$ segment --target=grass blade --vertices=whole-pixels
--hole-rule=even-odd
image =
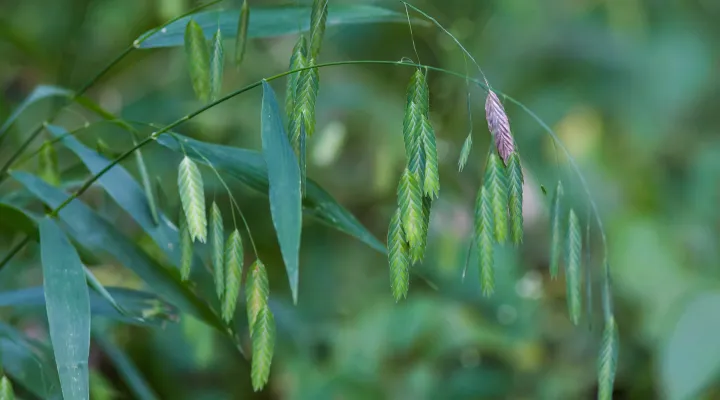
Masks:
[[[254,391],[260,391],[266,384],[268,380],[270,372],[274,350],[276,330],[274,316],[270,309],[266,306],[259,311],[255,322],[252,326],[252,346],[253,352],[251,368],[251,378]]]
[[[241,284],[244,254],[243,256],[243,245],[241,235],[236,228],[230,235],[227,241],[225,259],[225,291],[222,300],[222,315],[225,322],[229,323],[232,319],[234,315]]]
[[[211,209],[211,224],[210,239],[212,247],[211,252],[216,293],[221,302],[225,291],[224,284],[225,280],[224,265],[224,243],[225,239],[223,221],[221,212],[217,204],[213,201]]]
[[[516,246],[520,245],[523,240],[523,187],[524,179],[519,156],[517,152],[512,152],[509,157],[507,169],[508,175],[510,226],[511,224],[511,239]]]
[[[572,208],[569,213],[568,226],[568,235],[566,245],[566,277],[568,309],[571,320],[576,326],[579,322],[582,310],[581,284],[582,278],[581,273],[582,245],[582,236],[580,224],[577,216]]]
[[[135,157],[143,186],[145,195],[152,219],[155,226],[160,225],[160,219],[159,214],[149,173],[141,149],[135,149]],[[136,137],[133,132],[133,145],[137,145]]]
[[[200,163],[207,163],[200,154],[207,158],[219,172],[230,175],[252,189],[267,195],[269,191],[268,173],[266,164],[262,154],[256,151],[201,142],[178,134],[174,134],[188,151],[188,156]],[[356,218],[325,190],[309,178],[306,183],[306,192],[303,200],[303,209],[305,213],[333,228],[352,236],[365,243],[372,248],[382,253],[386,252],[384,245],[367,230]],[[157,142],[177,152],[181,152],[180,143],[168,135],[161,135]]]
[[[0,321],[0,361],[4,373],[12,378],[16,388],[21,387],[30,394],[42,399],[61,399],[62,395],[57,370],[54,361],[51,348],[43,342],[29,338],[14,328]],[[39,287],[39,294],[44,299],[43,287]]]
[[[239,67],[243,60],[247,45],[250,10],[247,0],[243,0],[243,4],[239,14],[236,38],[235,61],[236,66]]]
[[[143,252],[137,245],[115,229],[111,223],[98,215],[80,200],[75,199],[58,214],[60,218],[68,228],[68,233],[84,247],[98,254],[108,254],[134,272],[160,296],[184,311],[192,314],[225,334],[226,328],[220,319],[202,299],[182,284],[177,273],[160,265]],[[36,176],[18,171],[11,174],[14,179],[19,182],[49,207],[57,207],[67,199],[68,194],[47,184]]]
[[[182,46],[184,42],[184,33],[187,23],[191,18],[197,22],[205,33],[205,37],[210,38],[219,25],[224,37],[236,37],[238,32],[238,21],[241,10],[216,10],[201,12],[179,19],[154,33],[147,32],[140,36],[144,40],[138,45],[139,49]],[[251,7],[247,38],[268,38],[310,31],[311,7],[282,5],[274,7]],[[333,4],[329,6],[326,26],[377,23],[408,23],[405,13],[369,4]],[[412,18],[413,24],[428,26],[427,22],[418,18]]]
[[[95,342],[99,344],[103,351],[108,357],[119,373],[122,379],[126,384],[136,399],[143,400],[155,400],[159,398],[153,391],[148,383],[129,357],[123,351],[123,350],[107,339],[107,335],[103,331],[101,335],[93,331],[93,338]]]
[[[209,100],[211,91],[210,84],[210,52],[208,44],[201,27],[194,19],[190,19],[186,24],[184,37],[185,51],[191,80],[194,92],[200,101],[205,102]]]
[[[550,260],[550,266],[549,266],[551,278],[556,279],[558,275],[561,255],[561,250],[564,237],[564,227],[563,218],[564,212],[562,206],[563,189],[562,182],[558,181],[552,200],[550,213],[551,237]]]
[[[179,192],[188,227],[193,241],[197,240],[202,243],[206,243],[207,231],[206,210],[205,206],[204,187],[202,176],[196,164],[193,160],[186,156],[184,157],[179,166],[178,179]]]
[[[246,299],[248,322],[251,333],[258,315],[262,310],[268,306],[269,292],[269,285],[268,278],[265,266],[260,260],[256,260],[251,266],[249,270],[246,285]]]
[[[85,275],[79,256],[64,233],[52,219],[44,218],[39,225],[44,288],[50,335],[64,399],[89,399],[89,380],[88,363],[90,340],[90,304]]]
[[[402,298],[406,298],[409,288],[409,272],[410,262],[408,245],[402,227],[400,210],[396,210],[391,219],[389,227],[387,240],[388,246],[388,257],[390,273],[390,279],[392,292],[396,302]]]
[[[107,294],[102,294],[95,290],[89,292],[90,308],[93,317],[100,317],[124,323],[142,326],[159,326],[178,319],[178,309],[154,294],[125,288],[109,287],[102,287]],[[0,292],[0,307],[14,307],[31,309],[47,307],[42,286],[37,286],[10,291]]]
[[[210,101],[216,101],[222,89],[222,82],[224,66],[224,59],[223,38],[219,27],[213,36],[212,41],[212,48],[210,64]]]
[[[263,81],[263,96],[261,124],[263,153],[266,163],[268,175],[271,214],[288,275],[294,303],[297,303],[298,295],[299,265],[299,253],[302,221],[301,204],[301,178],[297,158],[294,153],[284,129],[280,112],[274,92],[267,82]]]
[[[70,90],[56,86],[44,85],[40,85],[35,88],[14,110],[0,127],[0,143],[7,132],[23,111],[33,104],[47,98],[56,97],[61,97],[70,98],[75,94]]]
[[[176,266],[180,266],[180,248],[177,228],[165,214],[158,213],[159,224],[155,224],[152,212],[151,196],[147,194],[128,171],[120,165],[116,165],[97,181],[116,203],[120,207],[130,215]],[[47,125],[46,129],[56,138],[62,138],[63,145],[77,155],[91,173],[96,174],[108,165],[110,161],[96,151],[84,145],[71,135],[64,128],[53,125]],[[161,200],[162,190],[158,188],[158,199]]]

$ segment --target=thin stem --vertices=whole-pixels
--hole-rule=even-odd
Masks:
[[[113,167],[128,157],[137,149],[155,140],[160,134],[165,133],[215,106],[261,85],[263,80],[260,80],[233,92],[188,114],[153,133],[116,158],[104,168],[90,178],[74,193],[49,214],[54,217],[73,200],[80,196],[96,181]],[[577,175],[594,213],[599,229],[603,243],[605,255],[604,259],[607,260],[607,240],[597,206],[592,197],[587,183],[578,166],[555,132],[534,113],[523,104],[511,97],[501,92],[496,92],[519,107],[538,123],[552,138],[565,154],[570,163],[571,167]],[[341,61],[318,64],[286,71],[264,79],[269,82],[294,73],[313,68],[320,68],[332,66],[369,64],[374,65],[389,65],[404,66],[416,68],[424,68],[468,80],[467,75],[437,67],[430,66],[402,61],[374,60],[356,60],[352,61]],[[487,83],[470,77],[469,81],[488,91]],[[606,286],[610,284],[610,274],[607,261],[605,264]],[[0,268],[13,256],[11,255],[0,263]]]
[[[54,120],[64,108],[73,103],[102,78],[108,72],[125,58],[129,54],[137,48],[146,40],[154,34],[173,22],[218,3],[224,0],[214,0],[199,6],[177,17],[172,19],[153,29],[139,39],[134,41],[132,45],[128,47],[87,82],[69,98],[57,109],[51,115],[47,120],[48,122]],[[0,169],[0,183],[7,177],[6,173],[12,164],[34,140],[42,131],[44,124],[39,124],[33,131],[4,165]]]
[[[0,261],[0,270],[27,244],[28,243],[30,239],[30,235],[26,233],[26,236],[11,249],[8,254],[4,257],[2,261]]]

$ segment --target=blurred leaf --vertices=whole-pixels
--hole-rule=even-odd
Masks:
[[[148,31],[139,37],[144,38],[138,48],[150,48],[183,46],[185,27],[191,18],[200,25],[206,38],[210,38],[219,26],[224,37],[237,37],[240,10],[217,10],[202,12],[177,20],[159,31],[146,37]],[[279,7],[251,8],[247,37],[254,38],[274,37],[308,31],[310,27],[311,6],[280,6]],[[406,14],[376,6],[359,4],[334,4],[329,6],[329,14],[327,20],[327,26],[347,24],[357,24],[387,22],[407,23]],[[422,24],[424,20],[414,19],[413,23]]]
[[[84,271],[79,256],[65,234],[52,218],[48,217],[42,220],[39,225],[44,288],[49,329],[62,389],[63,396],[68,399],[89,399],[89,385],[88,364],[90,341],[90,303]]]
[[[62,400],[57,371],[53,362],[51,351],[47,346],[27,338],[13,327],[0,322],[0,361],[5,371],[9,375],[21,386],[29,392],[44,399]]]
[[[718,311],[720,307],[720,291],[702,293],[690,301],[682,312],[669,339],[664,345],[660,354],[661,384],[669,400],[681,400],[698,398],[699,393],[720,374],[720,342],[717,338],[720,334],[720,315]]]
[[[174,320],[178,319],[177,309],[154,294],[125,288],[107,287],[107,291],[117,303],[128,315],[123,315],[100,294],[94,291],[89,292],[90,305],[91,313],[95,316],[100,316],[128,323],[132,323],[140,325],[160,325],[169,320]],[[42,287],[38,286],[11,291],[0,292],[0,307],[38,307],[45,306],[45,299]]]
[[[181,141],[189,156],[201,163],[206,163],[203,157],[207,158],[217,170],[228,174],[260,193],[267,194],[269,189],[266,165],[262,155],[258,152],[250,150],[201,142],[178,134],[172,134]],[[329,226],[346,233],[360,240],[379,252],[385,253],[386,249],[351,213],[344,208],[328,193],[312,180],[307,180],[307,192],[303,202],[304,212],[313,216]],[[176,139],[168,135],[162,135],[157,139],[159,143],[177,152],[181,152],[180,145]]]
[[[128,213],[155,242],[175,265],[179,265],[179,239],[178,230],[164,214],[160,213],[159,218],[159,224],[155,224],[147,197],[138,183],[127,170],[120,165],[116,165],[97,180],[98,182],[120,207]],[[48,125],[47,130],[57,138],[62,137],[62,143],[79,157],[91,173],[96,174],[105,168],[111,162],[95,151],[85,146],[63,128],[55,125]]]
[[[45,85],[41,85],[36,87],[30,95],[17,106],[0,128],[0,138],[1,140],[10,127],[24,110],[31,105],[41,100],[51,97],[72,97],[73,91],[55,86]]]
[[[180,309],[191,313],[223,332],[227,331],[219,318],[209,307],[206,303],[180,282],[177,271],[164,268],[155,262],[135,244],[119,232],[108,222],[99,216],[82,202],[75,199],[59,213],[59,217],[69,228],[69,233],[82,245],[101,254],[108,253],[134,272],[160,296],[175,305]],[[66,199],[68,195],[60,190],[50,186],[34,175],[22,172],[15,172],[11,175],[50,207],[56,207]]]
[[[297,303],[298,295],[299,261],[299,253],[302,224],[302,213],[300,183],[300,172],[297,159],[289,141],[283,125],[282,116],[273,90],[266,81],[263,81],[263,97],[261,122],[262,128],[262,146],[268,174],[270,206],[273,221],[290,283],[294,303]]]
[[[120,374],[123,379],[137,399],[142,400],[153,400],[158,398],[140,372],[129,357],[124,353],[122,349],[117,346],[108,339],[106,332],[97,332],[93,329],[93,339],[102,349],[104,353],[108,356]]]
[[[0,201],[0,228],[2,228],[3,233],[7,233],[22,232],[37,238],[37,232],[34,221],[21,210],[13,205],[4,203]]]

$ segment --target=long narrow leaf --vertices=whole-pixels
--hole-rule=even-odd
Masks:
[[[191,18],[199,24],[207,38],[211,37],[219,25],[222,35],[226,37],[237,37],[240,10],[234,10],[215,10],[198,13],[188,17],[182,18],[170,24],[163,29],[152,34],[145,33],[139,37],[144,38],[139,48],[150,48],[182,46],[184,42],[184,34],[186,25]],[[310,27],[311,6],[279,6],[277,7],[255,7],[250,9],[250,14],[247,38],[261,38],[274,37],[308,31]],[[406,14],[385,8],[366,4],[330,4],[328,12],[326,26],[388,22],[399,23],[407,23]],[[413,18],[413,25],[428,25],[426,21]]]
[[[262,147],[268,173],[270,205],[271,213],[287,272],[294,302],[297,303],[298,293],[299,267],[299,253],[302,221],[301,194],[301,176],[297,159],[286,134],[278,104],[273,90],[267,82],[263,81],[263,98],[261,116]]]
[[[137,399],[142,400],[154,400],[159,398],[153,391],[140,372],[129,357],[117,346],[107,339],[107,335],[103,332],[102,334],[97,334],[94,330],[93,335],[94,341],[98,343],[102,350],[107,355],[118,371],[123,379]]]
[[[131,289],[111,287],[105,287],[106,291],[117,304],[117,306],[110,303],[106,297],[95,291],[89,291],[90,310],[93,317],[100,317],[137,325],[155,326],[179,319],[178,310],[172,305],[163,300],[155,294]],[[42,286],[38,286],[10,291],[0,292],[0,307],[26,308],[45,307],[46,305]],[[119,312],[118,307],[123,310],[125,314]]]
[[[73,96],[73,91],[55,86],[45,85],[40,85],[34,89],[28,97],[19,105],[15,109],[0,127],[0,142],[10,127],[24,110],[33,104],[41,100],[52,97],[64,97],[68,98]]]
[[[199,141],[177,134],[172,134],[181,141],[189,156],[199,163],[207,163],[200,155],[208,159],[218,171],[232,176],[252,189],[264,194],[268,194],[269,188],[267,168],[262,154],[255,151],[234,147],[212,144]],[[303,204],[304,212],[333,228],[346,233],[365,243],[374,249],[383,253],[387,252],[384,245],[371,234],[349,211],[344,208],[326,191],[315,182],[308,178]],[[157,142],[181,154],[180,145],[177,140],[169,135],[161,135]]]
[[[208,305],[180,282],[179,274],[174,273],[158,264],[142,251],[138,246],[116,230],[114,226],[98,215],[82,202],[76,199],[66,206],[59,214],[60,219],[65,223],[71,236],[86,248],[99,254],[109,254],[122,264],[131,269],[160,296],[185,311],[191,313],[222,332],[226,331],[224,324]],[[60,190],[50,186],[36,176],[23,172],[13,172],[12,176],[46,204],[51,207],[57,207],[69,196]]]
[[[13,378],[15,382],[24,389],[38,398],[54,400],[63,400],[57,371],[53,359],[52,350],[45,344],[29,338],[14,328],[0,321],[0,363],[3,367],[4,373]]]
[[[151,208],[147,197],[142,188],[127,170],[119,164],[100,177],[98,182],[120,207],[128,213],[153,240],[168,257],[172,263],[178,265],[180,258],[178,231],[168,217],[159,212],[159,225],[154,223]],[[46,130],[56,137],[62,137],[62,143],[79,157],[91,173],[95,174],[106,168],[110,161],[92,149],[85,146],[63,128],[55,125],[48,125]]]
[[[89,377],[88,364],[90,341],[90,302],[83,267],[75,249],[53,219],[45,218],[39,224],[42,265],[45,296],[50,335],[64,398],[69,399],[89,399]]]

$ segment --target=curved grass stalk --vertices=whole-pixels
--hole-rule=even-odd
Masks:
[[[113,167],[131,155],[138,149],[157,139],[158,136],[192,119],[210,109],[241,94],[260,86],[263,80],[259,80],[233,92],[211,103],[207,104],[154,132],[117,157],[103,169],[86,180],[80,188],[55,209],[51,211],[50,215],[54,216],[71,202],[85,192],[96,181]],[[346,65],[384,65],[403,66],[413,68],[424,68],[460,78],[472,82],[487,91],[488,87],[484,81],[468,77],[464,74],[442,68],[408,62],[404,60],[399,61],[379,60],[351,60],[325,63],[289,70],[264,79],[269,82],[307,69]],[[587,183],[574,160],[555,132],[525,105],[500,91],[495,91],[519,107],[538,123],[553,139],[563,151],[570,162],[571,166],[578,176],[596,217],[606,253],[607,254],[606,238],[596,203],[592,198]],[[1,269],[29,240],[23,240],[15,246],[0,264]],[[609,269],[606,263],[606,276],[609,278]],[[608,286],[610,279],[605,279]]]
[[[47,120],[40,124],[30,133],[25,141],[21,144],[19,148],[0,169],[0,183],[7,177],[6,172],[15,161],[24,151],[41,133],[45,124],[50,122],[56,118],[64,108],[76,101],[114,67],[118,64],[128,55],[140,46],[141,43],[151,35],[159,31],[174,22],[189,15],[196,13],[206,8],[221,2],[222,0],[212,0],[170,20],[150,31],[146,35],[141,38],[137,39],[101,70],[76,91],[73,96],[66,100],[62,106],[55,110]]]

